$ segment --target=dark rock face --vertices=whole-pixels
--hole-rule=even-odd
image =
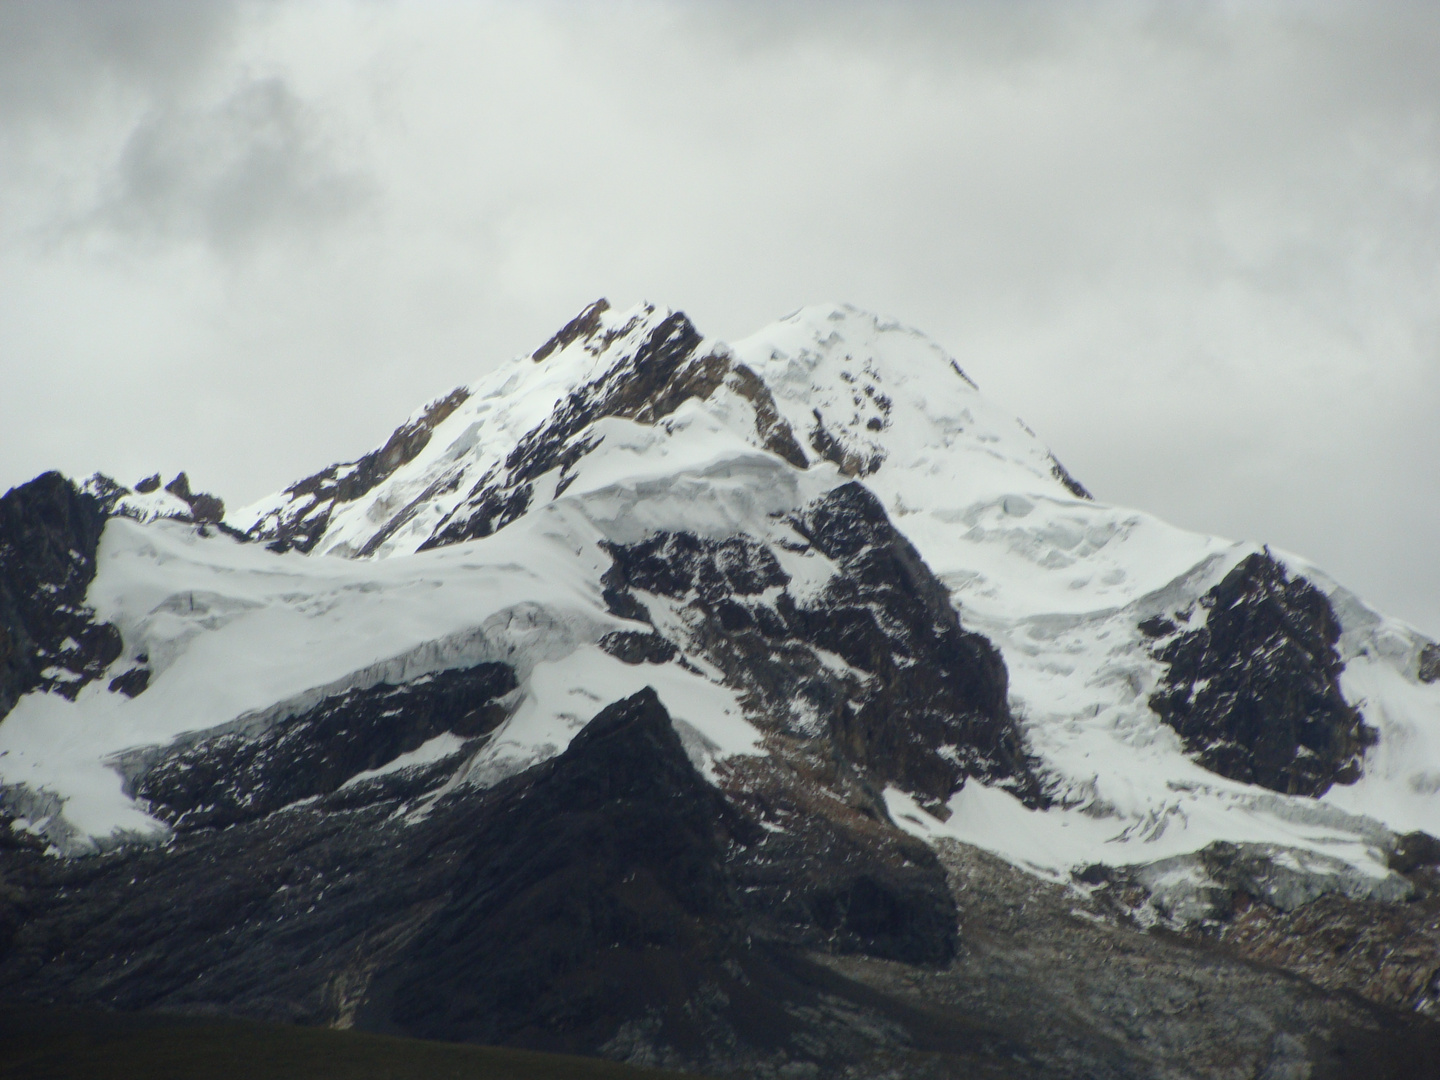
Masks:
[[[137,697],[147,689],[151,673],[150,669],[141,666],[129,669],[112,679],[109,684],[110,692],[120,692],[131,698]]]
[[[588,306],[531,355],[536,363],[542,362],[555,352],[562,350],[579,339],[592,337],[599,331],[601,324],[600,317],[611,307],[607,299],[600,298]]]
[[[188,475],[182,471],[170,483],[165,486],[165,490],[186,502],[190,509],[190,517],[193,522],[199,524],[218,524],[224,516],[224,505],[222,500],[210,494],[191,492]]]
[[[766,830],[732,862],[755,931],[770,940],[841,953],[859,952],[917,964],[946,963],[957,948],[952,905],[933,879],[929,850],[890,827],[879,789],[891,781],[930,800],[943,801],[971,775],[1007,784],[1024,797],[1041,797],[1007,706],[1004,662],[984,638],[963,631],[944,591],[863,486],[845,485],[810,507],[794,521],[794,546],[812,548],[835,564],[837,573],[822,594],[799,604],[788,590],[790,580],[769,546],[744,536],[715,541],[684,533],[661,533],[637,544],[609,546],[613,564],[604,579],[611,608],[635,619],[650,619],[641,593],[679,603],[688,631],[678,646],[654,632],[613,635],[608,650],[632,662],[660,653],[660,642],[718,666],[746,702],[748,716],[781,739],[783,765],[732,765],[721,789]],[[840,657],[848,673],[824,657]]]
[[[158,750],[136,751],[122,766],[133,776],[130,793],[146,801],[151,814],[179,829],[223,827],[266,815],[299,800],[332,794],[361,772],[376,769],[446,731],[467,739],[487,735],[505,716],[496,700],[517,687],[513,670],[504,664],[486,663],[474,667],[440,672],[401,686],[382,684],[328,698],[303,713],[277,722],[257,736],[240,731],[214,735]]]
[[[1334,647],[1341,629],[1327,598],[1301,577],[1291,579],[1268,553],[1255,553],[1242,562],[1199,601],[1208,615],[1203,626],[1182,633],[1170,620],[1154,620],[1141,630],[1158,639],[1153,654],[1170,667],[1161,686],[1150,699],[1151,708],[1178,733],[1201,764],[1223,776],[1290,794],[1320,796],[1334,783],[1353,783],[1361,774],[1364,752],[1377,738],[1358,710],[1346,703],[1338,684],[1343,665]]]
[[[97,503],[103,515],[107,517],[115,515],[119,502],[127,495],[131,494],[131,490],[106,475],[97,472],[83,483],[79,489],[81,494],[91,496]],[[160,484],[159,474],[155,474],[138,482],[135,491],[146,494],[159,490]]]
[[[615,563],[604,579],[607,586],[617,589],[638,589],[662,596],[681,599],[693,592],[701,601],[713,605],[732,597],[750,597],[789,583],[789,578],[767,547],[744,535],[718,541],[703,539],[692,534],[664,532],[633,545],[610,545],[607,549]]]
[[[415,459],[429,442],[435,428],[469,398],[469,391],[462,387],[430,404],[419,418],[396,429],[384,445],[354,462],[340,463],[297,482],[286,490],[292,501],[288,508],[263,518],[249,532],[249,538],[263,540],[275,551],[298,550],[307,553],[319,541],[337,504],[354,501],[372,490],[402,466]]]
[[[940,799],[946,799],[967,778],[1009,782],[1019,794],[1037,800],[1038,791],[1007,703],[1007,673],[998,651],[983,636],[964,631],[945,591],[908,541],[893,528],[875,496],[860,484],[849,484],[835,490],[801,517],[796,528],[841,569],[814,609],[794,608],[792,618],[807,639],[838,654],[854,667],[871,674],[875,688],[858,710],[843,706],[835,713],[834,734],[855,761],[878,776]]]
[[[1050,458],[1051,466],[1051,473],[1070,493],[1078,498],[1089,500],[1093,499],[1092,495],[1052,454]]]
[[[1394,846],[1387,858],[1388,867],[1402,874],[1410,874],[1424,867],[1440,867],[1440,839],[1423,832],[1417,831],[1396,836]]]
[[[960,948],[955,907],[930,848],[890,827],[878,797],[841,810],[820,804],[822,798],[781,777],[752,777],[747,790],[732,792],[733,800],[753,818],[771,826],[731,856],[730,867],[754,938],[839,955],[859,954],[925,967],[944,966],[953,960]]]
[[[613,609],[644,613],[635,590],[683,602],[694,617],[690,643],[726,673],[749,700],[752,712],[769,718],[776,731],[801,739],[824,734],[832,750],[878,784],[892,782],[929,799],[944,801],[969,777],[1004,783],[1031,801],[1042,798],[1007,703],[1007,673],[997,650],[982,636],[964,631],[945,591],[908,542],[894,529],[877,499],[859,484],[846,484],[807,509],[792,522],[798,539],[834,563],[838,572],[818,598],[800,603],[788,592],[789,579],[768,547],[743,536],[714,542],[683,533],[662,533],[634,545],[609,547],[614,564],[605,579]],[[847,674],[824,662],[823,654],[837,654],[851,670]]]
[[[735,363],[725,383],[740,396],[751,403],[755,410],[757,431],[765,448],[775,453],[797,468],[808,468],[809,462],[799,445],[789,424],[780,414],[769,388],[747,365]]]
[[[810,446],[818,456],[835,464],[842,474],[851,477],[870,475],[881,467],[884,460],[883,453],[866,448],[850,446],[826,427],[822,413],[816,408],[813,412],[815,423],[809,435]],[[883,427],[883,422],[877,417],[875,421]]]
[[[80,492],[58,472],[47,473],[6,493],[0,500],[0,718],[9,712],[22,695],[38,687],[73,699],[82,687],[99,676],[123,652],[119,631],[109,624],[96,622],[92,611],[84,606],[85,593],[96,572],[95,558],[106,515],[97,498]]]
[[[605,635],[598,643],[603,650],[626,663],[632,664],[647,663],[668,663],[676,658],[678,650],[674,644],[660,635],[623,631],[616,631]]]
[[[1417,676],[1421,682],[1432,683],[1440,679],[1440,646],[1433,643],[1427,643],[1422,649],[1418,661]]]

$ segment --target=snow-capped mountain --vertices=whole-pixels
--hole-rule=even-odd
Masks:
[[[20,942],[64,924],[81,945],[61,955],[13,945],[0,973],[11,993],[124,1007],[199,1007],[574,1050],[713,1070],[833,1067],[839,1038],[798,1003],[806,977],[753,945],[935,968],[958,964],[955,852],[980,849],[1021,870],[1034,889],[1062,887],[1098,921],[1222,935],[1244,925],[1252,953],[1323,900],[1347,919],[1370,903],[1426,911],[1440,820],[1440,649],[1293,555],[1189,533],[1093,499],[1025,425],[989,405],[955,359],[918,331],[850,307],[808,307],[733,345],[704,337],[683,314],[646,305],[618,312],[599,300],[543,345],[416,411],[383,446],[240,510],[155,476],[131,490],[100,476],[78,489],[53,473],[9,493],[0,512],[0,799],[18,872],[34,895],[72,896],[74,874],[128,882],[101,913],[86,896],[60,903],[50,922],[11,918]],[[257,909],[115,936],[209,865],[259,897],[256,866],[292,880]],[[1432,1008],[1440,993],[1423,953],[1380,989],[1340,982],[1389,1008]],[[545,1009],[575,1006],[573,980],[609,980],[629,989],[543,1036]],[[571,894],[598,897],[561,959],[546,951]],[[328,944],[291,970],[278,944],[305,927]],[[757,1017],[783,999],[797,1030],[770,1046]],[[909,1022],[853,1052],[872,1064],[920,1030]],[[657,948],[681,992],[644,989]],[[475,980],[495,970],[513,974],[481,992]],[[631,958],[594,966],[600,945]],[[170,975],[137,975],[144,955]]]

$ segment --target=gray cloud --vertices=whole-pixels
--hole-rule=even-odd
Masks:
[[[0,114],[7,126],[26,120],[52,121],[90,108],[96,95],[132,85],[153,93],[171,92],[201,74],[236,28],[237,5],[226,0],[144,0],[107,0],[103,4],[79,0],[10,0],[0,5]]]
[[[24,235],[48,244],[94,232],[123,234],[125,242],[149,247],[198,239],[229,255],[248,248],[262,235],[303,235],[327,229],[365,205],[372,191],[353,154],[342,154],[322,115],[302,99],[282,73],[255,74],[237,52],[248,36],[269,23],[277,11],[265,3],[118,0],[101,4],[61,0],[0,4],[0,138],[11,152],[7,180],[16,188],[53,186],[58,172],[72,190],[29,223]],[[89,140],[89,175],[76,180],[72,162],[56,160],[57,142],[83,146]]]
[[[80,224],[117,230],[143,240],[200,238],[225,251],[247,246],[263,233],[306,232],[333,226],[366,203],[370,190],[364,175],[335,161],[315,117],[282,79],[273,77],[249,80],[211,108],[167,107],[150,113],[136,127],[122,148],[102,201]]]

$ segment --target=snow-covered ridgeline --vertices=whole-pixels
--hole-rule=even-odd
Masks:
[[[332,502],[292,487],[231,513],[226,522],[243,532],[265,532],[267,525],[295,515],[305,518],[329,512],[329,521],[312,554],[357,555],[389,526],[389,534],[372,554],[379,557],[415,552],[482,479],[501,467],[524,437],[542,427],[577,389],[595,382],[633,355],[652,333],[674,313],[643,303],[625,311],[597,310],[589,333],[537,360],[529,354],[517,356],[454,394],[465,399],[432,428],[427,444],[417,454],[357,498]],[[417,427],[434,408],[434,403],[416,411],[400,430]],[[337,468],[336,480],[343,480],[355,463]],[[404,514],[404,523],[395,529],[392,523]]]

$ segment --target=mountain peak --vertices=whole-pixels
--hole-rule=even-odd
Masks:
[[[380,447],[356,460],[330,466],[231,516],[230,524],[277,549],[364,557],[402,553],[490,534],[528,510],[537,499],[537,480],[553,472],[549,498],[562,491],[599,438],[589,429],[608,416],[653,425],[692,400],[707,401],[720,391],[744,439],[799,468],[826,461],[848,477],[870,476],[899,451],[911,457],[923,443],[948,451],[972,427],[988,463],[999,460],[1032,476],[1020,484],[1053,494],[1057,480],[1068,493],[1088,497],[1028,431],[989,409],[955,359],[914,329],[848,305],[823,305],[802,309],[733,347],[705,337],[683,313],[646,303],[617,311],[603,297],[587,306],[540,347],[419,410]]]

